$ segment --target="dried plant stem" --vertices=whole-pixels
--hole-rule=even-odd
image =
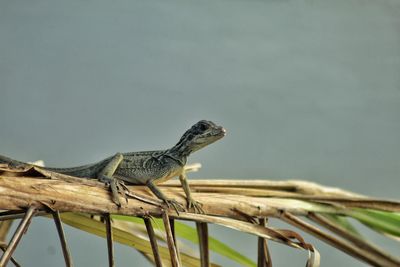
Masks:
[[[4,221],[16,219],[20,219],[24,217],[25,215],[25,211],[21,210],[9,210],[11,211],[1,212],[0,215],[0,221]],[[45,215],[49,213],[46,211],[42,211],[36,210],[33,216],[36,217],[36,216]]]
[[[175,225],[175,219],[173,218],[169,218],[171,230],[175,246],[177,252],[178,260],[180,263],[181,261],[180,255],[179,248],[176,236]]]
[[[266,239],[261,237],[258,237],[258,265],[256,266],[261,267],[271,267],[272,265],[272,263]],[[264,218],[260,218],[259,220],[259,224],[264,227],[266,225],[267,219]]]
[[[200,222],[196,222],[197,234],[198,232],[199,245],[200,253],[201,267],[209,267],[210,263],[209,255],[209,251],[208,232],[208,227],[207,223]]]
[[[59,212],[57,211],[56,211],[52,213],[53,217],[57,230],[60,240],[62,248],[63,254],[65,261],[67,267],[73,267],[73,264],[71,255],[68,247],[63,228]]]
[[[20,223],[13,236],[10,242],[2,256],[0,260],[0,266],[6,266],[9,260],[23,235],[29,226],[32,218],[36,210],[35,206],[30,206],[26,212],[24,217]]]
[[[369,253],[378,257],[386,258],[389,261],[398,266],[400,266],[400,260],[393,257],[387,253],[386,253],[379,248],[370,243],[365,240],[363,240],[347,231],[338,225],[335,224],[323,216],[310,212],[308,218],[322,226],[330,230],[338,235],[354,244],[355,246],[360,248]]]
[[[105,220],[106,229],[107,243],[108,253],[108,257],[109,267],[113,267],[115,266],[114,257],[113,237],[110,214],[108,213],[103,215]]]
[[[21,266],[11,255],[10,261],[11,259],[11,261],[14,265],[16,267],[21,267]],[[0,249],[4,252],[6,251],[7,247],[7,245],[3,243],[1,244],[0,245]]]
[[[11,211],[0,212],[0,221],[24,217],[25,222],[28,213],[23,213],[20,209],[35,206],[37,210],[54,210],[93,214],[104,214],[109,213],[142,217],[147,216],[162,217],[166,231],[169,254],[173,267],[181,266],[174,231],[174,219],[195,221],[199,225],[200,237],[206,237],[206,223],[216,223],[243,232],[257,235],[259,239],[259,266],[265,267],[271,265],[266,239],[293,247],[307,249],[316,260],[320,256],[311,244],[307,244],[296,232],[259,225],[257,218],[277,217],[313,235],[339,249],[374,266],[400,266],[396,259],[357,239],[328,221],[324,221],[324,217],[313,216],[310,211],[320,214],[352,214],[345,212],[357,207],[395,212],[400,212],[400,202],[396,201],[370,198],[346,191],[302,181],[234,180],[199,180],[191,181],[192,197],[203,204],[204,215],[182,212],[179,216],[172,210],[165,210],[166,206],[153,196],[146,186],[129,186],[130,191],[134,193],[127,203],[123,203],[122,207],[117,207],[112,201],[107,187],[95,180],[77,178],[43,170],[34,167],[27,170],[0,169],[0,209]],[[173,181],[160,185],[165,196],[185,206],[186,202],[180,183]],[[340,238],[322,231],[318,228],[299,219],[294,216],[306,216],[336,233]],[[203,267],[209,265],[206,243],[200,240],[200,244],[204,247],[201,254]],[[21,235],[12,239],[15,244],[10,243],[10,248],[15,247]],[[35,210],[30,217],[43,213]],[[146,253],[151,255],[150,245]],[[157,252],[152,246],[155,259]],[[160,247],[159,253],[167,252]],[[113,255],[111,250],[109,245],[109,254]],[[114,234],[119,233],[114,228]],[[113,240],[108,238],[108,244]]]
[[[160,254],[158,248],[157,241],[151,221],[148,217],[144,217],[143,220],[144,220],[147,231],[151,245],[153,251],[154,259],[154,260],[156,267],[162,267],[162,262]]]
[[[167,212],[164,211],[162,217],[166,233],[168,246],[170,254],[172,266],[175,267],[180,267],[181,265],[179,261],[178,254],[175,244],[174,239],[172,233],[169,217],[167,213]]]
[[[338,239],[329,234],[325,233],[318,228],[306,222],[287,212],[282,212],[280,218],[284,221],[296,227],[301,229],[306,232],[331,245],[346,253],[367,263],[373,266],[397,267],[399,266],[394,264],[386,258],[377,257],[366,252],[348,242]]]

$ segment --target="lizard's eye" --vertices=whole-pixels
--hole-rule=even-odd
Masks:
[[[204,131],[208,129],[209,127],[209,126],[203,123],[201,125],[200,123],[199,129],[202,131]]]

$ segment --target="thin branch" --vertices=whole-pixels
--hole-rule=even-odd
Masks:
[[[157,241],[151,221],[148,217],[143,217],[149,238],[153,252],[154,260],[156,267],[162,267],[162,262],[160,254],[158,248]]]
[[[11,261],[14,265],[16,267],[21,267],[21,265],[14,259],[15,258],[11,256],[10,261],[11,259]],[[6,251],[7,247],[8,246],[4,243],[0,243],[0,249],[4,252]]]
[[[109,267],[113,267],[115,266],[114,259],[114,254],[113,239],[113,235],[111,221],[110,214],[108,213],[103,215],[105,220],[106,228],[107,243],[108,253],[108,257]]]
[[[207,223],[200,222],[196,222],[196,226],[198,235],[200,252],[201,267],[210,267],[209,250],[208,229],[208,227]]]
[[[16,248],[22,236],[26,231],[30,224],[32,218],[36,210],[35,206],[30,206],[26,212],[24,217],[20,223],[13,236],[6,250],[3,254],[0,260],[0,266],[6,266],[9,260]]]
[[[26,211],[22,210],[10,210],[6,211],[0,212],[0,221],[4,221],[13,219],[17,219],[21,218],[25,216]]]
[[[258,267],[272,267],[272,263],[266,239],[261,237],[258,237]],[[264,218],[260,218],[259,220],[259,224],[264,227],[265,227],[266,223],[267,220]]]
[[[7,237],[8,233],[11,228],[12,224],[15,221],[11,219],[10,220],[2,221],[0,221],[0,249],[4,252],[5,252],[7,247],[6,242]],[[17,267],[21,267],[20,266],[16,260],[12,257],[10,259],[13,264]]]
[[[178,262],[181,262],[180,256],[179,249],[176,237],[175,228],[175,219],[173,218],[169,218],[170,227],[171,231],[175,246],[177,253],[178,258]]]
[[[63,254],[65,261],[67,267],[73,267],[73,263],[72,259],[65,236],[60,215],[58,211],[54,211],[56,212],[52,212],[53,217],[57,230],[60,240],[62,248]]]
[[[8,210],[10,211],[0,212],[0,221],[4,221],[8,220],[19,219],[23,218],[25,215],[26,211],[20,210]],[[38,216],[47,214],[49,213],[45,211],[41,211],[37,210],[33,216]]]
[[[338,235],[354,244],[356,247],[360,248],[377,257],[385,258],[389,261],[398,266],[400,266],[400,260],[393,257],[387,253],[386,253],[379,248],[370,243],[365,240],[363,240],[351,233],[347,231],[338,225],[327,219],[326,217],[310,212],[308,218],[322,226],[330,230]]]
[[[180,267],[181,265],[179,261],[178,254],[175,244],[171,229],[169,218],[169,217],[166,211],[164,211],[162,217],[166,233],[167,241],[171,259],[171,263],[173,267]]]
[[[345,241],[336,238],[322,231],[318,228],[298,218],[287,212],[282,212],[280,219],[294,226],[299,228],[323,241],[352,256],[370,264],[374,266],[398,267],[399,266],[392,263],[392,262],[385,258],[372,255]]]

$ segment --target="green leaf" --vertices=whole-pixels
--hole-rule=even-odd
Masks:
[[[243,266],[248,266],[252,267],[257,265],[253,261],[241,254],[222,242],[212,237],[209,237],[209,247],[212,251],[228,258]],[[176,235],[181,238],[185,239],[195,244],[199,243],[196,229],[178,221],[175,221],[175,225]],[[133,222],[143,224],[143,220],[139,218],[135,217],[119,215],[112,215],[112,218],[115,219]],[[157,227],[164,230],[164,225],[161,219],[153,218],[154,222],[155,228]]]
[[[382,211],[366,209],[353,209],[347,213],[349,215],[376,231],[381,232],[395,236],[400,238],[400,213]]]

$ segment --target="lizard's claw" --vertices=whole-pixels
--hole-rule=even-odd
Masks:
[[[127,204],[128,202],[128,198],[125,192],[125,191],[129,193],[130,193],[130,192],[129,188],[125,185],[124,181],[116,180],[117,182],[117,188],[119,193],[121,193],[121,194],[126,201]]]
[[[118,182],[115,180],[111,180],[109,184],[111,191],[112,195],[112,199],[115,204],[119,207],[121,207],[121,204],[119,198]]]
[[[119,184],[125,191],[130,192],[129,188],[125,185],[124,181],[119,181]]]
[[[203,214],[205,213],[203,209],[202,208],[203,204],[191,198],[189,198],[188,201],[188,209],[189,209],[193,208],[195,213]]]
[[[121,203],[119,199],[119,194],[121,194],[128,204],[128,199],[125,193],[125,191],[126,189],[129,193],[129,189],[126,186],[123,181],[120,181],[116,179],[107,177],[108,176],[103,176],[99,178],[99,180],[105,183],[109,187],[111,191],[112,197],[113,202],[119,207],[121,207]]]
[[[167,208],[171,208],[171,205],[175,210],[176,212],[179,216],[179,211],[185,212],[186,210],[183,205],[175,200],[171,199],[166,199],[164,200],[166,204],[169,207]]]

